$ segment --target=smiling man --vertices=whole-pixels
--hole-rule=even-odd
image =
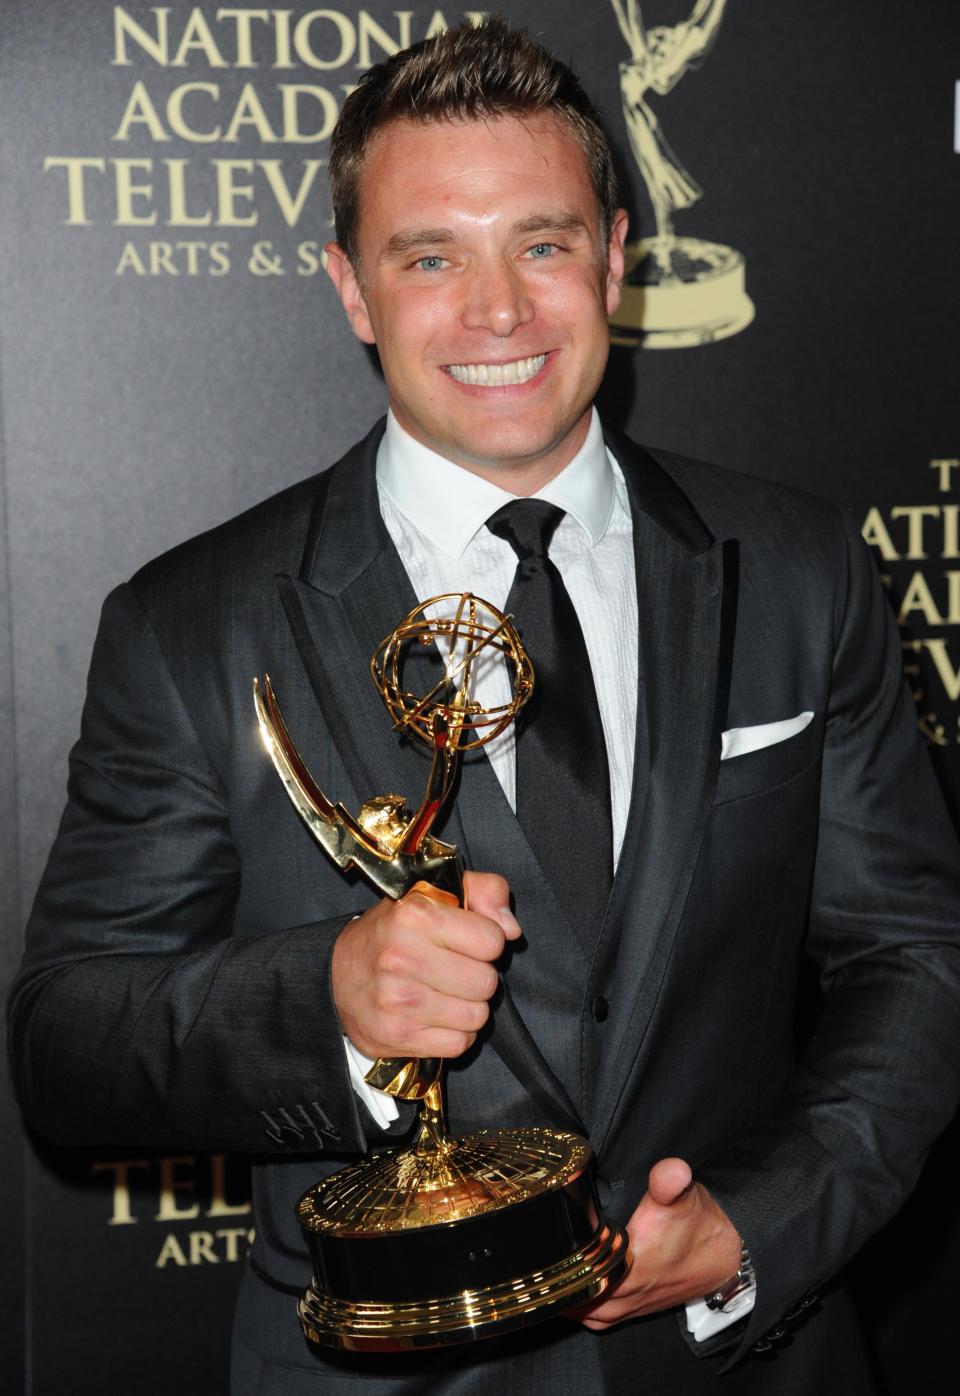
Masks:
[[[349,238],[350,253],[335,244],[328,247],[328,267],[357,337],[378,347],[397,425],[426,447],[516,494],[531,494],[560,472],[583,446],[609,346],[608,315],[618,306],[627,220],[623,210],[601,208],[581,144],[563,117],[547,112],[434,122],[396,120],[372,134],[359,177],[360,220]]]
[[[856,527],[829,504],[632,443],[592,408],[608,354],[607,318],[618,302],[626,230],[605,137],[574,75],[519,31],[497,21],[444,34],[370,71],[344,105],[329,162],[338,233],[327,266],[355,334],[380,352],[391,411],[339,464],[151,564],[107,599],[64,818],[37,901],[11,1006],[12,1059],[21,1102],[39,1127],[60,1142],[244,1150],[253,1154],[257,1240],[242,1290],[234,1337],[235,1396],[424,1392],[780,1396],[873,1390],[840,1272],[847,1258],[897,1210],[955,1105],[960,1065],[957,849],[918,741],[891,618]],[[582,1120],[597,1153],[603,1206],[630,1234],[629,1268],[614,1290],[567,1317],[471,1347],[387,1357],[311,1350],[293,1313],[311,1270],[292,1207],[316,1178],[411,1130],[410,1116],[363,1081],[370,1057],[446,1056],[451,1130]],[[365,672],[373,649],[419,599],[466,589],[512,611],[538,671],[539,710],[465,766],[447,832],[471,862],[466,910],[412,896],[388,903],[328,864],[295,822],[256,739],[249,678],[269,668],[294,732],[307,734],[318,783],[353,809],[374,791],[422,789],[423,763],[386,724]],[[814,1034],[797,1040],[798,973],[803,956],[818,966],[824,998]],[[511,1020],[497,996],[498,969],[520,1014]]]

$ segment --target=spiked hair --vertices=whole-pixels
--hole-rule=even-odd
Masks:
[[[499,14],[476,26],[466,23],[405,49],[367,72],[345,102],[330,143],[329,174],[337,241],[358,269],[359,184],[365,158],[375,132],[396,120],[432,121],[478,119],[553,113],[566,123],[581,145],[598,202],[604,239],[609,233],[618,201],[616,181],[610,148],[596,111],[572,70],[531,39],[526,30],[512,26]]]

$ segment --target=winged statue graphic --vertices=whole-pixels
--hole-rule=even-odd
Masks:
[[[612,321],[614,342],[655,347],[686,347],[728,337],[747,327],[755,311],[745,289],[745,266],[741,254],[723,245],[675,235],[673,215],[694,205],[702,196],[702,188],[679,160],[663,133],[648,96],[666,97],[686,73],[704,63],[717,39],[728,0],[697,0],[687,20],[668,26],[647,27],[641,15],[639,0],[610,0],[631,57],[619,67],[622,105],[631,148],[653,206],[656,234],[630,245],[623,303]]]

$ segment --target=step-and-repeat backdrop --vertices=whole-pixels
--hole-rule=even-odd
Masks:
[[[0,744],[0,971],[8,980],[20,955],[21,929],[63,801],[66,754],[76,732],[87,664],[101,597],[147,558],[329,463],[383,411],[385,391],[375,363],[352,339],[322,269],[321,248],[331,234],[325,165],[329,136],[344,97],[369,64],[476,11],[420,3],[314,6],[87,0],[4,0],[0,43],[4,206],[0,253],[0,578],[0,701],[10,741]],[[956,331],[960,205],[960,13],[954,0],[908,7],[849,0],[504,0],[503,9],[576,65],[608,121],[633,222],[630,275],[602,408],[638,438],[821,493],[852,509],[874,549],[900,623],[919,724],[954,810],[960,811],[960,365]],[[224,1392],[229,1314],[252,1228],[243,1159],[178,1153],[56,1151],[24,1129],[8,1094],[0,1107],[5,1212],[0,1305],[10,1341],[5,1390],[115,1393]],[[934,1153],[917,1198],[858,1265],[858,1291],[888,1391],[953,1392],[945,1311],[960,1271],[959,1141],[949,1136]]]

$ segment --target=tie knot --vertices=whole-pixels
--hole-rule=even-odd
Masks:
[[[495,512],[487,521],[487,529],[509,543],[521,561],[529,557],[546,557],[554,533],[565,513],[563,509],[544,500],[525,498],[512,501]]]

